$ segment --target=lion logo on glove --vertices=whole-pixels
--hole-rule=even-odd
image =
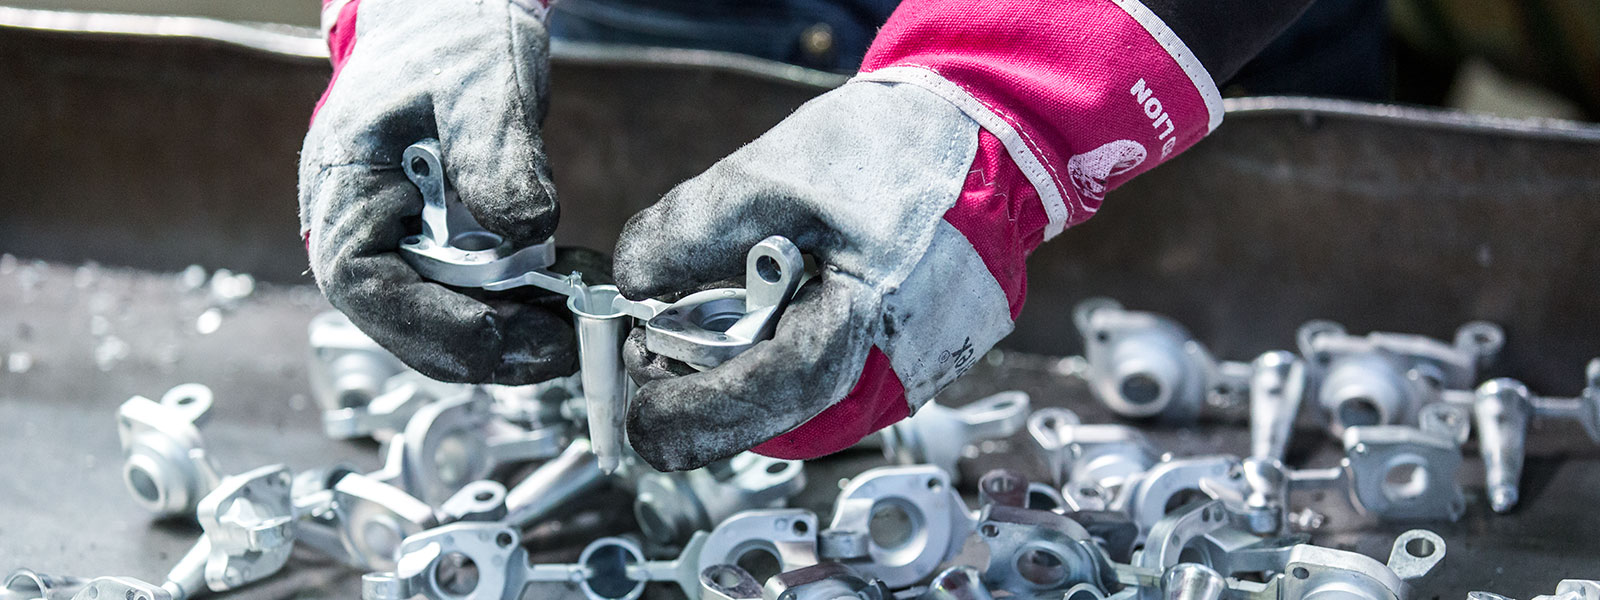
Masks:
[[[1074,187],[1082,198],[1103,201],[1106,190],[1106,185],[1109,178],[1128,172],[1143,163],[1147,155],[1143,145],[1131,140],[1124,139],[1109,142],[1091,151],[1072,156],[1067,163],[1067,169]]]

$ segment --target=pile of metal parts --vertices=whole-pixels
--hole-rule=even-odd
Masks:
[[[518,388],[438,383],[412,372],[334,312],[311,323],[313,390],[330,437],[380,439],[385,466],[369,474],[338,466],[296,473],[278,464],[225,476],[208,451],[200,429],[214,399],[203,384],[180,384],[157,401],[135,396],[116,415],[125,456],[124,483],[136,501],[163,517],[194,515],[204,534],[159,585],[119,576],[83,581],[18,571],[4,585],[17,598],[170,600],[239,588],[280,571],[297,543],[362,571],[366,600],[519,598],[531,584],[556,584],[592,599],[638,599],[650,582],[668,583],[690,599],[984,599],[998,597],[1143,600],[1148,598],[1299,600],[1327,595],[1369,600],[1406,600],[1447,554],[1443,539],[1420,528],[1397,536],[1387,561],[1308,543],[1286,501],[1291,488],[1345,486],[1357,507],[1385,518],[1454,518],[1463,500],[1452,478],[1472,421],[1504,436],[1528,420],[1506,417],[1520,407],[1547,406],[1542,414],[1581,414],[1598,396],[1562,401],[1529,398],[1523,387],[1499,380],[1482,387],[1469,405],[1450,393],[1416,407],[1369,390],[1397,389],[1349,375],[1355,367],[1408,356],[1400,391],[1437,389],[1407,371],[1472,365],[1493,345],[1471,337],[1454,347],[1389,333],[1354,339],[1325,324],[1303,336],[1310,360],[1275,351],[1255,361],[1241,380],[1252,405],[1253,456],[1170,456],[1128,424],[1084,424],[1065,408],[1030,409],[1027,394],[1008,391],[953,410],[933,403],[875,440],[898,465],[866,470],[843,484],[826,525],[809,510],[783,507],[806,485],[803,463],[745,454],[701,470],[659,473],[623,451],[615,471],[607,475],[588,435],[587,374]],[[1100,303],[1082,322],[1105,336],[1087,359],[1098,370],[1108,354],[1121,360],[1106,372],[1137,381],[1095,388],[1129,392],[1133,400],[1182,401],[1159,356],[1115,348],[1117,340],[1149,340],[1177,330],[1158,318]],[[637,532],[592,540],[573,563],[536,564],[523,540],[540,524],[564,516],[607,484],[631,492]],[[1054,480],[1032,481],[1012,470],[992,470],[977,482],[977,505],[967,504],[953,479],[961,449],[980,440],[1008,437],[1024,428]],[[1338,470],[1295,470],[1281,463],[1292,417],[1309,389],[1345,441],[1348,458]],[[1386,470],[1409,464],[1430,475],[1404,484],[1411,497],[1385,487]],[[1551,598],[1581,598],[1599,583],[1565,580]],[[1336,409],[1349,402],[1370,402],[1378,422],[1352,421],[1364,411]],[[1162,327],[1139,332],[1126,327],[1131,315]],[[1179,341],[1179,356],[1203,357],[1192,341]]]
[[[1591,440],[1600,443],[1600,357],[1588,363],[1585,390],[1578,398],[1537,397],[1517,380],[1500,378],[1480,383],[1479,372],[1494,361],[1504,342],[1504,333],[1494,323],[1474,322],[1461,326],[1450,344],[1420,335],[1376,332],[1354,337],[1337,323],[1318,320],[1303,324],[1296,333],[1298,352],[1268,351],[1249,363],[1218,361],[1176,321],[1157,314],[1126,310],[1109,299],[1091,299],[1077,306],[1073,316],[1086,344],[1087,377],[1096,397],[1119,416],[1193,424],[1207,407],[1235,405],[1241,397],[1248,401],[1252,460],[1291,488],[1344,488],[1358,510],[1385,520],[1456,520],[1466,507],[1458,482],[1463,446],[1475,432],[1492,510],[1504,514],[1517,504],[1528,429],[1535,418],[1578,422]],[[1308,420],[1342,442],[1346,456],[1339,468],[1295,470],[1283,466],[1292,432],[1303,407],[1309,407]],[[1137,430],[1119,429],[1094,434],[1136,446]],[[1148,456],[1129,449],[1125,456]]]
[[[1589,391],[1579,399],[1537,398],[1513,380],[1495,380],[1469,390],[1504,338],[1492,324],[1468,324],[1451,345],[1417,336],[1378,333],[1356,338],[1332,323],[1312,322],[1299,331],[1300,353],[1268,352],[1251,363],[1219,362],[1172,320],[1096,299],[1074,312],[1087,344],[1087,378],[1100,398],[1120,415],[1189,424],[1208,406],[1249,401],[1252,437],[1251,456],[1171,456],[1126,424],[1087,424],[1061,407],[1032,410],[1027,394],[1007,391],[955,409],[933,403],[874,438],[895,465],[866,470],[843,483],[826,526],[813,511],[786,506],[806,485],[804,464],[747,453],[683,474],[657,472],[628,452],[622,425],[634,387],[620,363],[622,337],[639,321],[651,349],[699,368],[712,367],[768,337],[805,275],[804,257],[785,238],[768,238],[749,251],[745,287],[707,290],[671,303],[622,299],[614,287],[585,285],[582,274],[550,274],[551,247],[513,248],[472,221],[444,178],[435,140],[407,148],[403,168],[424,193],[423,231],[399,249],[423,275],[452,285],[498,289],[531,285],[568,295],[580,342],[579,375],[530,387],[475,386],[434,382],[407,368],[336,313],[320,314],[310,325],[312,387],[329,437],[378,439],[383,466],[372,473],[337,465],[296,473],[279,464],[226,475],[209,453],[200,429],[214,399],[208,387],[185,383],[156,400],[134,396],[117,412],[127,490],[156,516],[196,518],[204,533],[159,585],[119,576],[82,580],[17,571],[4,587],[14,598],[176,600],[238,588],[280,572],[297,544],[361,571],[365,600],[519,599],[532,584],[560,585],[591,600],[639,598],[651,582],[673,587],[692,600],[977,599],[1148,600],[1407,600],[1447,554],[1443,538],[1421,528],[1398,535],[1386,560],[1308,543],[1305,513],[1290,510],[1289,493],[1301,489],[1343,489],[1357,509],[1384,519],[1455,519],[1466,504],[1456,481],[1462,445],[1476,429],[1488,468],[1494,509],[1508,511],[1515,502],[1524,432],[1532,418],[1577,419],[1600,440],[1600,362],[1591,365]],[[636,529],[624,535],[593,538],[572,563],[537,563],[529,542],[538,530],[588,504],[603,487],[631,495]],[[1050,479],[1036,482],[1008,468],[990,471],[976,483],[976,505],[957,492],[962,450],[978,442],[1010,437],[1025,430]],[[1347,451],[1338,468],[1296,470],[1282,461],[1302,404],[1312,406]],[[1595,582],[1566,581],[1551,598],[1592,598]]]

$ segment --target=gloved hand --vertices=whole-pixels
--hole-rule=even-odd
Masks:
[[[1191,146],[1222,122],[1222,104],[1213,79],[1225,80],[1298,14],[1306,0],[1212,2],[1060,0],[903,0],[873,42],[857,78],[807,104],[762,137],[676,189],[627,224],[616,249],[617,285],[630,298],[665,295],[740,275],[747,248],[770,235],[785,235],[822,264],[822,275],[802,288],[779,322],[774,337],[703,373],[648,352],[638,330],[627,341],[624,358],[641,387],[629,415],[628,434],[637,453],[659,470],[692,469],[747,449],[779,458],[810,458],[839,450],[907,415],[960,375],[1012,328],[1026,292],[1026,257],[1040,242],[1096,214],[1108,191]]]
[[[575,340],[563,308],[551,299],[474,296],[423,280],[396,252],[402,237],[417,230],[422,198],[398,165],[405,147],[423,138],[440,139],[447,176],[480,224],[520,245],[546,240],[557,224],[557,205],[540,133],[547,87],[548,47],[543,4],[535,0],[367,0],[334,6],[329,37],[336,71],[305,140],[299,170],[301,223],[316,280],[331,302],[369,335],[418,371],[438,379],[463,382],[530,383],[570,373],[575,369]]]
[[[640,388],[628,419],[629,438],[641,457],[660,470],[698,468],[796,429],[783,439],[757,447],[758,452],[785,458],[811,457],[840,449],[903,417],[961,374],[1012,327],[1011,303],[971,240],[946,218],[969,182],[981,202],[996,200],[997,182],[986,180],[1005,154],[991,143],[988,167],[973,163],[980,146],[979,126],[948,101],[916,86],[857,81],[811,101],[765,135],[674,190],[628,222],[615,251],[617,284],[624,295],[635,299],[679,292],[742,274],[748,248],[771,234],[785,235],[822,265],[821,275],[801,289],[780,320],[773,338],[704,373],[647,351],[639,329],[628,340],[624,357]],[[997,230],[983,233],[986,248],[1021,237]],[[1024,251],[998,261],[1019,275]],[[1006,193],[999,193],[1001,217],[1005,217]]]

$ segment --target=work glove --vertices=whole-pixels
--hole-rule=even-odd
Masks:
[[[670,296],[741,275],[748,248],[770,235],[784,235],[815,258],[821,273],[799,290],[769,339],[703,373],[649,351],[638,329],[627,339],[623,359],[641,386],[628,416],[628,436],[638,454],[659,470],[691,470],[747,449],[778,458],[811,458],[842,449],[913,412],[967,370],[1012,328],[1025,296],[1027,255],[1042,241],[1095,214],[1109,190],[1193,145],[1220,122],[1223,109],[1211,74],[1229,75],[1298,13],[1305,1],[1196,3],[1161,0],[904,0],[875,39],[857,78],[803,106],[766,134],[673,191],[628,222],[615,250],[617,286],[628,298]],[[1168,24],[1202,43],[1199,59]]]
[[[615,251],[617,286],[629,298],[655,297],[687,291],[742,274],[748,248],[770,235],[785,235],[820,264],[819,276],[801,288],[779,320],[774,337],[703,373],[647,350],[642,330],[633,331],[623,355],[632,376],[642,384],[628,416],[628,436],[637,452],[658,470],[690,470],[743,451],[818,418],[807,434],[758,446],[756,451],[784,458],[804,458],[838,450],[901,418],[961,374],[1012,327],[1010,301],[963,232],[944,218],[962,193],[979,147],[979,126],[950,103],[922,89],[907,85],[855,81],[813,100],[762,137],[671,192],[627,223]],[[1021,251],[1010,268],[1020,269]]]
[[[398,164],[406,146],[425,138],[439,138],[447,177],[479,224],[520,246],[546,240],[557,224],[557,202],[540,133],[548,84],[548,46],[543,5],[535,0],[365,0],[328,3],[324,16],[336,72],[306,137],[299,167],[300,216],[313,274],[328,299],[363,331],[415,369],[435,379],[457,382],[523,384],[569,374],[575,369],[575,338],[561,302],[544,294],[491,295],[454,289],[422,279],[396,252],[402,238],[417,231],[423,198]],[[566,254],[557,268],[593,269],[604,258]]]

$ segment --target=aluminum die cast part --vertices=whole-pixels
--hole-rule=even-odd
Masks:
[[[804,509],[770,509],[741,512],[722,522],[708,533],[698,533],[678,559],[684,566],[673,571],[681,577],[686,574],[691,577],[677,579],[685,592],[692,595],[698,589],[691,576],[717,564],[741,565],[765,563],[776,564],[779,574],[818,564],[819,525],[816,515]]]
[[[719,564],[707,568],[700,573],[701,588],[699,597],[703,600],[755,600],[761,598],[762,586],[755,578],[741,568],[733,565]]]
[[[1519,382],[1509,379],[1496,379],[1485,383],[1478,388],[1472,410],[1479,441],[1479,451],[1484,463],[1487,492],[1492,510],[1498,513],[1507,513],[1517,504],[1525,452],[1527,431],[1533,410],[1530,391]]]
[[[871,561],[857,565],[863,574],[881,580],[892,588],[911,586],[933,574],[939,565],[957,554],[974,529],[972,516],[950,483],[948,475],[940,468],[925,466],[881,467],[866,471],[852,479],[838,497],[829,529],[867,533],[869,540],[868,548]]]
[[[1346,455],[1342,465],[1350,483],[1351,500],[1361,512],[1392,521],[1458,519],[1465,510],[1465,501],[1458,480],[1462,459],[1460,448],[1452,437],[1407,426],[1369,426],[1346,428],[1343,438]]]
[[[579,365],[584,393],[589,440],[601,471],[609,475],[620,465],[623,454],[627,413],[636,385],[627,374],[621,355],[621,349],[633,320],[616,306],[618,300],[625,300],[614,286],[591,286],[569,298],[567,304],[575,319],[579,349]]]
[[[1497,325],[1485,322],[1470,322],[1458,328],[1453,345],[1420,335],[1374,332],[1362,337],[1352,336],[1339,324],[1326,321],[1311,321],[1301,326],[1296,335],[1300,352],[1304,357],[1314,383],[1307,387],[1309,402],[1320,407],[1329,417],[1333,431],[1337,436],[1347,427],[1370,425],[1415,424],[1418,411],[1423,405],[1439,399],[1442,391],[1470,389],[1480,368],[1493,361],[1504,344],[1504,333]]]
[[[1305,392],[1306,376],[1304,363],[1295,354],[1285,351],[1269,351],[1259,356],[1252,364],[1253,371],[1249,386],[1249,411],[1251,450],[1251,457],[1280,461],[1285,460],[1288,446]]]
[[[1148,440],[1138,429],[1122,425],[1096,424],[1087,425],[1079,424],[1077,416],[1070,411],[1058,408],[1042,408],[1028,418],[1028,430],[1058,483],[1062,484],[1062,496],[1070,511],[1105,510],[1123,485],[1141,475],[1158,461],[1158,454]]]
[[[296,538],[296,516],[291,495],[292,478],[287,468],[281,465],[272,465],[224,478],[215,490],[204,498],[198,506],[197,515],[211,550],[204,570],[206,586],[215,591],[227,591],[264,578],[280,570],[288,560]]]
[[[638,598],[648,581],[675,582],[694,600],[701,590],[699,574],[714,565],[737,564],[750,552],[770,554],[785,572],[815,564],[816,516],[805,510],[747,511],[728,520],[709,533],[700,532],[675,560],[647,561],[637,543],[625,538],[608,537],[595,540],[586,547],[575,564],[530,564],[516,528],[499,523],[456,523],[433,528],[409,537],[401,544],[396,571],[370,575],[363,579],[364,600],[398,600],[416,595],[435,600],[493,600],[518,597],[529,582],[562,583],[575,586],[590,600]]]
[[[533,470],[508,490],[505,497],[507,514],[502,521],[514,529],[524,530],[546,519],[577,499],[587,494],[606,480],[598,465],[598,460],[587,439],[578,438],[572,441],[561,454]]]
[[[1124,510],[1140,528],[1141,535],[1149,533],[1154,525],[1172,511],[1208,497],[1207,490],[1229,485],[1230,475],[1238,476],[1240,460],[1232,456],[1216,455],[1170,459],[1153,466],[1131,483],[1126,494],[1119,495],[1116,509]]]
[[[393,440],[404,448],[400,473],[403,488],[417,498],[431,505],[439,504],[470,482],[484,479],[497,469],[507,465],[551,458],[562,452],[563,430],[555,427],[528,430],[505,421],[493,413],[493,400],[485,389],[470,386],[452,398],[432,403],[420,408],[407,424],[403,435]]]
[[[219,470],[207,453],[198,426],[205,418],[213,402],[212,391],[204,385],[191,383],[177,386],[168,391],[159,403],[137,395],[123,403],[118,410],[118,432],[125,459],[122,471],[124,484],[138,503],[160,516],[191,516],[201,498],[217,485],[220,479]]]
[[[334,521],[337,525],[339,537],[351,562],[373,570],[393,570],[400,545],[406,537],[425,530],[437,524],[437,516],[432,507],[397,487],[360,474],[349,474],[340,478],[332,487]]]
[[[1211,394],[1229,403],[1241,397],[1249,374],[1248,366],[1236,363],[1221,364],[1175,320],[1153,313],[1124,310],[1120,304],[1107,298],[1093,298],[1076,305],[1072,317],[1084,339],[1089,370],[1087,376],[1096,397],[1120,416],[1135,418],[1155,418],[1172,423],[1188,423],[1197,419]]]
[[[925,405],[909,418],[900,421],[882,431],[885,455],[892,462],[900,464],[931,464],[945,470],[956,483],[960,481],[958,462],[964,449],[977,441],[1007,438],[1021,430],[1029,417],[1030,397],[1023,391],[1005,391],[973,402],[958,408],[949,408],[934,402]]]
[[[486,230],[476,221],[447,178],[440,145],[437,139],[424,139],[410,146],[403,152],[402,163],[405,173],[418,188],[423,198],[422,234],[405,237],[400,246],[400,255],[423,277],[453,286],[480,287],[518,277],[530,271],[541,270],[554,263],[554,239],[518,249],[501,236]]]
[[[1100,591],[1115,583],[1109,560],[1086,530],[1077,522],[1059,514],[994,503],[983,508],[977,529],[989,552],[989,562],[981,580],[990,590],[1004,590],[1022,598],[1064,592],[1075,585],[1088,584]]]
[[[367,423],[369,413],[377,411],[377,407],[368,408],[377,398],[391,390],[390,378],[408,370],[402,362],[358,329],[344,314],[337,311],[327,311],[314,316],[308,327],[310,354],[308,366],[312,395],[322,409],[325,433],[336,440],[374,434],[380,427]],[[402,412],[402,419],[410,415],[403,409],[391,406],[387,412]],[[394,405],[396,398],[389,397],[389,404]]]
[[[55,576],[39,573],[27,568],[18,568],[9,573],[0,585],[0,598],[6,598],[10,600],[64,600],[69,599],[84,587],[88,582],[81,578],[66,576]]]
[[[866,577],[848,565],[829,562],[781,573],[768,579],[762,591],[763,600],[890,600],[895,597],[883,582]]]
[[[708,530],[738,512],[754,509],[780,507],[803,489],[806,481],[802,462],[777,459],[746,452],[711,467],[678,473],[662,473],[644,469],[635,486],[634,514],[646,539],[661,544],[681,542],[697,530]]]
[[[1554,594],[1534,596],[1529,600],[1582,600],[1600,597],[1600,581],[1572,579],[1560,580]],[[1483,591],[1474,591],[1468,593],[1467,600],[1513,600],[1502,595]]]
[[[84,587],[73,596],[73,600],[174,600],[168,591],[160,587],[128,577],[99,577],[89,581]]]
[[[798,248],[786,238],[772,235],[752,247],[747,254],[744,289],[720,288],[694,293],[664,308],[646,322],[646,347],[652,352],[681,361],[701,370],[715,367],[759,342],[771,338],[780,315],[798,289],[805,275],[804,259]]]
[[[1193,505],[1166,518],[1153,530],[1145,549],[1137,555],[1134,564],[1119,569],[1119,579],[1139,586],[1139,598],[1150,600],[1165,596],[1171,589],[1155,583],[1183,564],[1198,564],[1224,576],[1228,588],[1223,597],[1245,600],[1321,599],[1336,598],[1355,600],[1406,600],[1412,596],[1412,586],[1431,574],[1445,555],[1445,544],[1441,537],[1426,530],[1410,530],[1395,538],[1387,564],[1357,553],[1293,542],[1292,538],[1265,539],[1249,535],[1233,526],[1221,502]],[[1263,582],[1231,577],[1239,573],[1269,574]],[[1209,592],[1190,596],[1203,599]]]
[[[962,565],[949,568],[935,576],[928,588],[918,599],[923,600],[993,600],[993,596],[981,581],[981,574],[976,568]],[[1076,596],[1065,596],[1076,600]]]

